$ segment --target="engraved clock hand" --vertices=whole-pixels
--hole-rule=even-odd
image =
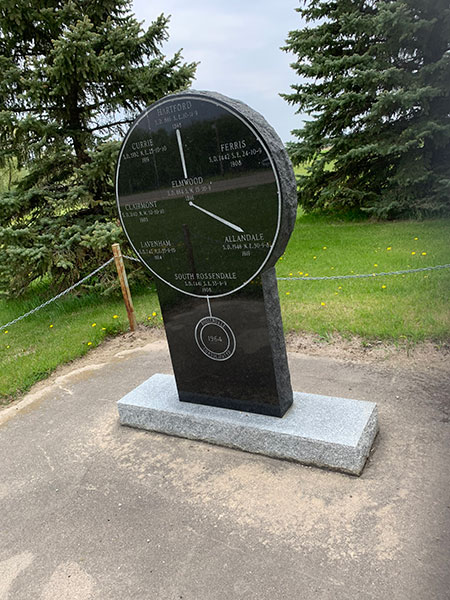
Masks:
[[[213,218],[219,221],[235,230],[239,232],[244,233],[244,230],[242,229],[238,226],[224,219],[205,209],[195,204],[191,201],[189,201],[189,205],[203,212]]]
[[[237,231],[243,233],[242,229],[236,225],[222,218],[199,206],[195,204],[191,201],[189,201],[189,205],[201,211]],[[188,178],[185,159],[183,146],[180,129],[176,129],[176,134],[182,165],[184,177],[186,179]]]
[[[176,129],[176,134],[182,165],[184,177],[186,179],[188,178],[185,160],[184,151],[181,137],[181,133],[179,129]]]

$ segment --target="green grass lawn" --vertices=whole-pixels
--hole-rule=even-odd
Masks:
[[[354,280],[332,281],[279,281],[279,289],[285,331],[311,332],[328,339],[335,331],[345,336],[357,335],[367,340],[376,339],[416,342],[427,339],[443,342],[450,339],[450,268],[437,271]],[[343,275],[355,273],[374,273],[450,263],[449,235],[450,219],[429,221],[410,221],[386,223],[335,221],[331,219],[300,215],[286,252],[277,265],[278,277]],[[99,344],[104,338],[128,330],[126,312],[121,297],[107,297],[81,290],[78,296],[63,297],[35,314],[0,332],[0,396],[6,402],[52,372],[57,366],[83,355]],[[153,326],[162,326],[158,300],[153,285],[132,290],[138,322]],[[49,288],[44,286],[20,300],[0,300],[0,325],[26,312],[53,294]],[[127,262],[126,267],[130,271],[134,264]]]
[[[337,281],[279,281],[279,287],[285,330],[310,332],[325,336],[336,331],[344,335],[356,335],[371,339],[409,340],[413,342],[429,339],[439,341],[448,340],[450,336],[450,268],[435,271]],[[338,221],[310,216],[298,216],[296,227],[284,256],[278,263],[277,274],[281,277],[346,275],[396,271],[450,263],[450,219],[379,223]]]
[[[121,296],[105,297],[81,290],[79,296],[65,296],[23,320],[0,332],[0,397],[8,401],[18,393],[27,390],[33,383],[48,376],[58,365],[68,362],[85,354],[98,345],[108,336],[112,336],[127,330],[128,322],[125,307]],[[162,322],[157,295],[152,284],[150,287],[134,290],[133,297],[136,315],[139,322],[152,326],[161,326]],[[43,294],[29,294],[26,300],[16,301],[0,300],[0,324],[6,323],[42,302]]]

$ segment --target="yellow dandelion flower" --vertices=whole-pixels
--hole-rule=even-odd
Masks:
[[[324,245],[323,250],[326,250],[328,248],[325,246]]]
[[[152,314],[152,316],[157,316],[157,313],[154,311]]]
[[[118,315],[114,314],[116,315],[113,315],[113,318],[116,319],[118,318]]]
[[[422,252],[422,256],[426,256],[427,254],[427,252]]]
[[[415,255],[416,253],[417,252],[413,251],[412,250],[411,255]]]
[[[289,276],[293,276],[293,273],[289,273]]]
[[[305,277],[306,277],[310,274],[307,273],[305,273]]]
[[[342,288],[342,286],[338,286],[338,289],[341,290]]]
[[[387,250],[390,251],[392,249],[389,245],[389,247],[387,247]]]
[[[303,275],[303,272],[299,271],[298,272],[299,275]]]
[[[286,291],[286,295],[290,295],[290,294],[289,290],[287,293]]]
[[[321,306],[325,306],[326,304],[323,302],[321,302]]]
[[[92,345],[92,342],[88,342],[87,344],[88,346]]]
[[[386,287],[386,285],[384,284],[380,287],[383,289],[387,288]]]
[[[92,327],[96,327],[96,323],[94,323],[93,322]]]
[[[5,329],[4,334],[7,334],[8,332],[8,330],[6,330]]]
[[[49,328],[53,328],[53,324],[51,324],[50,323]]]
[[[106,329],[106,327],[102,327],[102,330],[105,331]]]
[[[335,295],[338,295],[338,292],[335,292]]]
[[[374,267],[378,267],[378,264],[376,263],[375,262]]]
[[[315,256],[313,256],[314,261],[317,257]]]
[[[415,237],[414,240],[417,241],[418,239],[418,237]]]

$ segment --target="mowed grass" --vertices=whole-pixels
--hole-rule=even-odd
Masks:
[[[6,403],[19,393],[27,390],[36,382],[48,376],[57,366],[84,355],[97,346],[108,336],[113,336],[128,330],[128,319],[121,296],[108,297],[81,291],[79,296],[65,296],[34,314],[0,332],[0,398]],[[157,295],[153,286],[134,290],[133,298],[137,320],[149,326],[161,326],[162,322]],[[30,294],[24,301],[0,300],[0,324],[6,323],[41,303],[44,298],[49,297],[49,289],[45,295],[41,289],[41,293]]]
[[[375,339],[416,342],[427,339],[439,342],[448,341],[450,337],[450,268],[432,271],[357,279],[326,281],[278,281],[285,330],[311,332],[327,337],[337,332],[345,336],[357,335],[367,339]],[[332,219],[300,215],[285,254],[277,264],[277,276],[282,277],[310,277],[376,273],[419,268],[450,263],[450,219],[380,223],[333,221]]]
[[[330,340],[335,332],[347,337],[356,335],[368,340],[378,339],[414,343],[428,339],[441,343],[450,339],[450,269],[363,279],[328,281],[295,281],[295,276],[327,276],[399,270],[450,263],[449,235],[450,219],[418,222],[412,221],[386,223],[334,221],[300,214],[294,232],[284,255],[277,264],[278,277],[291,277],[291,281],[279,281],[279,291],[285,331],[309,332]],[[6,403],[48,375],[58,366],[88,353],[105,339],[128,329],[127,316],[121,296],[107,297],[81,289],[78,296],[66,296],[34,314],[0,332],[0,397]],[[162,323],[157,294],[150,281],[148,286],[131,289],[138,321],[152,327],[161,327]],[[51,286],[43,284],[21,300],[0,300],[0,326],[33,308],[52,295]],[[126,267],[130,272],[134,265],[127,262]]]

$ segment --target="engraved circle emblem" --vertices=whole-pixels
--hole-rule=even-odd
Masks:
[[[212,316],[208,316],[201,319],[197,324],[195,330],[195,339],[199,348],[208,358],[218,361],[223,361],[228,359],[234,354],[236,347],[236,341],[234,333],[228,324],[220,318]]]
[[[187,295],[205,298],[222,297],[241,289],[258,275],[270,259],[279,236],[282,214],[279,176],[268,144],[252,123],[234,107],[217,99],[191,93],[167,97],[157,102],[143,112],[132,125],[121,146],[116,173],[116,190],[119,215],[130,244],[145,266],[156,276],[171,287]]]

